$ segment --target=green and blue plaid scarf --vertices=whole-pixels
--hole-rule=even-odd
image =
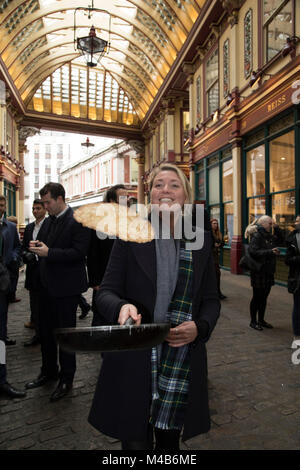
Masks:
[[[184,421],[184,415],[187,403],[190,374],[190,346],[186,345],[178,348],[170,347],[166,341],[162,346],[160,361],[158,365],[157,347],[152,348],[152,403],[150,423],[154,426],[161,429],[181,429]],[[173,327],[177,326],[183,322],[192,320],[192,279],[193,275],[192,258],[192,252],[185,249],[185,243],[181,241],[180,250],[179,273],[175,291],[167,313],[167,319]]]

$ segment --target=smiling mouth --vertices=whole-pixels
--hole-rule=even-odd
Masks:
[[[169,198],[161,198],[159,201],[159,202],[164,203],[168,203],[173,202],[173,200]]]

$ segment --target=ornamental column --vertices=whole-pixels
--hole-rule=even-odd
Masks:
[[[242,270],[239,266],[239,262],[242,255],[242,242],[243,244],[242,226],[242,160],[241,139],[235,139],[232,145],[232,152],[233,174],[233,199],[234,203],[233,214],[234,218],[233,231],[233,235],[231,243],[231,272],[234,274],[241,274]]]

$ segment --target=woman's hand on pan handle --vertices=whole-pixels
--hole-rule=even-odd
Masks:
[[[119,325],[123,325],[126,321],[130,316],[134,321],[135,323],[138,327],[141,323],[141,316],[138,312],[137,308],[132,304],[124,304],[120,310],[118,321]]]
[[[166,340],[171,347],[180,347],[184,345],[188,344],[194,341],[198,334],[198,330],[196,325],[194,321],[188,321],[182,323],[174,328],[171,328],[167,337],[166,336]]]

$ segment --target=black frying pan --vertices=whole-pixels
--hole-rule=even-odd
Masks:
[[[148,349],[163,342],[167,335],[171,325],[168,323],[162,323],[144,324],[137,326],[133,324],[129,324],[131,319],[128,319],[124,326],[118,325],[94,327],[70,328],[55,329],[55,336],[61,348],[69,352],[97,352],[95,351],[105,352]]]

